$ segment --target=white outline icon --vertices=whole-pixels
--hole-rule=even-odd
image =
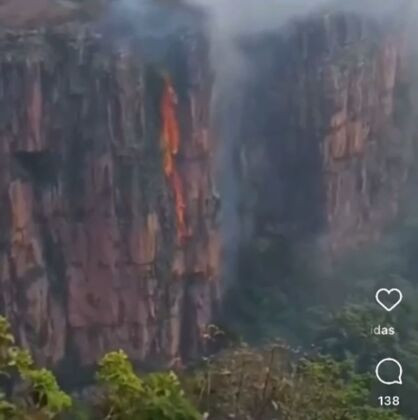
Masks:
[[[394,384],[402,385],[402,381],[403,371],[402,365],[395,359],[391,358],[385,358],[378,363],[376,367],[375,372],[377,378],[382,384],[389,385],[396,385]],[[381,365],[388,362],[396,364],[398,366],[399,370],[398,378],[396,380],[392,381],[386,381],[381,378],[379,374],[379,369]]]
[[[399,289],[395,288],[390,289],[382,288],[376,292],[375,298],[378,304],[382,307],[387,311],[389,312],[396,308],[402,301],[403,299],[403,295],[402,293]],[[386,293],[388,296],[392,294],[394,292],[398,294],[399,296],[398,300],[393,305],[388,307],[386,304],[381,301],[379,296],[382,292]]]

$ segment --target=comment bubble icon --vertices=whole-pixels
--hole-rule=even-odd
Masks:
[[[382,384],[389,385],[402,385],[402,381],[403,371],[402,365],[395,359],[391,358],[385,358],[378,363],[376,367],[375,372],[377,378]]]

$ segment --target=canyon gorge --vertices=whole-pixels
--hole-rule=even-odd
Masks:
[[[68,22],[43,28],[2,28],[0,41],[0,310],[10,321],[21,344],[32,349],[38,361],[62,369],[91,365],[107,352],[122,347],[133,360],[146,364],[179,364],[206,351],[206,328],[222,311],[222,297],[229,283],[241,281],[234,277],[234,241],[251,241],[274,237],[300,241],[316,236],[330,253],[339,254],[358,244],[374,240],[398,212],[399,198],[408,178],[417,132],[416,122],[411,118],[409,93],[415,81],[410,77],[405,22],[409,10],[400,8],[399,13],[375,17],[353,11],[321,11],[285,24],[276,32],[243,35],[236,43],[241,55],[250,65],[244,82],[229,87],[239,90],[240,112],[223,106],[222,120],[237,138],[224,152],[223,135],[214,126],[213,92],[217,83],[209,37],[193,25],[160,36],[125,36],[117,25]],[[218,159],[225,151],[227,160]]]

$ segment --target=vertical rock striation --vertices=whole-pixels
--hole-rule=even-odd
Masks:
[[[177,53],[186,59],[179,64],[188,75],[199,62],[190,79],[171,76],[169,66],[161,70],[143,62],[135,50],[109,54],[100,38],[91,34],[79,39],[68,33],[41,33],[5,34],[1,41],[0,83],[1,123],[0,160],[1,230],[0,253],[2,310],[12,321],[23,344],[32,347],[44,362],[55,364],[70,356],[85,364],[93,363],[104,352],[122,347],[136,360],[169,360],[194,354],[199,350],[201,333],[211,317],[211,305],[218,288],[219,242],[216,227],[216,206],[212,194],[206,87],[204,83],[205,58],[193,57],[200,52],[190,43]]]
[[[219,202],[213,182],[214,150],[209,131],[211,83],[206,43],[199,36],[176,39],[168,56],[157,65],[144,60],[140,45],[110,52],[101,36],[88,32],[82,37],[78,29],[2,33],[0,42],[0,309],[12,322],[21,342],[33,349],[40,360],[53,365],[92,365],[104,352],[123,347],[135,361],[173,362],[196,354],[204,349],[203,330],[212,318],[214,306],[219,301],[221,241],[218,220]],[[242,141],[240,158],[243,217],[252,220],[257,233],[302,237],[320,232],[327,232],[334,250],[372,237],[396,212],[399,192],[407,174],[406,159],[408,139],[398,125],[399,98],[406,85],[402,80],[402,44],[398,28],[375,24],[351,15],[328,15],[293,25],[286,36],[267,36],[243,40],[242,47],[257,67],[245,88],[244,120],[240,129]]]
[[[400,192],[408,173],[413,131],[409,119],[408,81],[404,79],[405,56],[402,24],[395,19],[383,22],[371,21],[353,14],[330,14],[295,24],[292,32],[279,39],[263,39],[249,43],[247,49],[261,70],[253,79],[247,113],[254,117],[247,121],[245,132],[244,175],[248,191],[256,198],[247,213],[255,218],[256,232],[262,235],[282,235],[294,238],[304,238],[320,233],[325,235],[328,243],[334,251],[339,252],[362,241],[369,241],[377,236],[384,225],[396,215]]]

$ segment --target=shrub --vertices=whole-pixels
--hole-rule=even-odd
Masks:
[[[359,375],[354,372],[353,365],[349,362],[338,362],[330,358],[319,357],[309,360],[292,351],[284,343],[259,349],[250,348],[244,345],[237,349],[225,351],[222,355],[208,361],[201,369],[184,377],[186,387],[202,410],[208,413],[211,420],[220,420],[231,418],[253,420],[277,419],[286,420],[399,420],[403,418],[389,410],[383,410],[373,407],[370,402],[371,377],[367,375]]]
[[[165,373],[154,373],[141,378],[136,375],[126,354],[122,351],[108,353],[99,364],[98,381],[105,391],[104,396],[99,408],[105,418],[115,420],[197,420],[201,418],[199,414],[185,396],[177,377],[173,372]]]
[[[72,402],[70,397],[60,389],[54,375],[46,369],[40,369],[36,368],[29,352],[20,348],[15,345],[15,340],[10,331],[10,326],[8,322],[4,317],[0,317],[0,374],[4,379],[3,383],[20,390],[9,395],[4,390],[0,395],[0,420],[25,419],[33,418],[52,419],[56,417],[71,407]]]

